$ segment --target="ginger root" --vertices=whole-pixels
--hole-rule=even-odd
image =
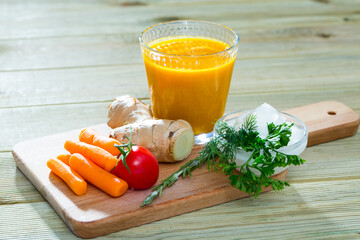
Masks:
[[[150,106],[130,96],[123,96],[115,99],[115,101],[109,106],[108,125],[113,129],[110,134],[111,137],[123,142],[127,142],[126,136],[130,136],[130,128],[132,132],[132,140],[133,144],[144,147],[151,151],[155,156],[159,162],[173,162],[182,160],[190,155],[194,142],[194,134],[190,124],[184,120],[175,120],[155,119],[153,118]]]
[[[116,98],[108,107],[109,108],[108,115],[108,120],[107,125],[112,128],[120,127],[127,124],[135,122],[153,118],[152,113],[150,106],[135,98],[128,95],[124,95],[126,96],[121,96]]]

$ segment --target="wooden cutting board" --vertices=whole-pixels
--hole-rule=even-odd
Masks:
[[[237,199],[247,197],[248,195],[233,188],[229,184],[229,180],[221,173],[208,173],[205,167],[195,170],[192,177],[181,179],[172,186],[164,191],[162,197],[155,199],[151,206],[140,208],[139,206],[152,190],[146,190],[140,191],[130,190],[120,198],[113,198],[89,184],[87,193],[82,196],[77,196],[68,188],[66,184],[49,170],[46,165],[47,160],[65,152],[63,145],[67,139],[77,139],[80,129],[71,131],[23,142],[14,146],[13,155],[18,167],[39,191],[73,232],[79,237],[88,238],[94,237],[144,224]],[[360,120],[359,115],[343,104],[338,102],[321,102],[314,104],[296,108],[285,111],[299,118],[307,125],[309,132],[308,146],[353,135],[357,132]],[[160,163],[160,175],[158,183],[179,168],[185,161],[177,163]],[[110,129],[104,124],[92,127],[104,134],[108,134]],[[200,150],[200,146],[195,146],[191,155],[186,161],[195,157]],[[287,170],[273,177],[285,180]],[[271,189],[267,188],[264,192]]]

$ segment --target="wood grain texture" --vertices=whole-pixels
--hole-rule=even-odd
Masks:
[[[301,183],[294,183],[289,187],[279,192],[271,191],[260,195],[258,199],[248,198],[223,204],[186,214],[107,235],[98,239],[184,239],[184,235],[192,239],[238,239],[240,235],[252,239],[299,239],[304,237],[314,239],[358,239],[359,222],[356,210],[360,209],[359,200],[360,194],[354,190],[353,186],[358,186],[360,182],[359,178],[355,180],[345,180]],[[0,229],[0,237],[8,239],[29,239],[29,235],[39,239],[77,239],[63,222],[46,202],[22,204],[0,205],[0,211],[6,218],[0,218],[0,226],[7,226]],[[19,221],[23,226],[19,228]]]
[[[360,116],[355,112],[348,107],[343,104],[339,102],[329,101],[325,101],[327,102],[322,102],[304,106],[288,110],[286,112],[303,120],[308,128],[309,133],[309,137],[308,146],[314,145],[354,135],[358,131],[360,120]]]
[[[46,165],[47,159],[65,152],[62,144],[68,139],[76,139],[81,129],[20,143],[15,146],[13,152],[14,158],[18,167],[51,205],[72,231],[78,236],[85,238],[91,238],[151,222],[185,213],[248,196],[245,192],[241,192],[230,186],[227,177],[222,174],[210,174],[204,166],[196,171],[191,178],[186,178],[164,192],[161,198],[155,200],[151,207],[140,208],[142,201],[151,193],[151,189],[142,191],[130,190],[120,198],[112,198],[89,184],[87,194],[80,196],[76,196],[71,191],[58,177],[50,172]],[[157,184],[179,168],[184,162],[179,162],[172,164],[159,164],[160,170],[159,180]],[[106,135],[111,130],[103,124],[93,127]],[[195,158],[201,146],[194,148],[193,152],[188,159]],[[281,180],[285,180],[286,170],[274,176]],[[263,190],[269,191],[270,187]]]
[[[133,64],[135,65],[79,68],[12,72],[0,72],[0,108],[9,107],[18,107],[40,105],[80,103],[106,101],[112,101],[117,95],[130,94],[138,98],[149,99],[145,70],[143,64]],[[320,96],[325,95],[321,91],[336,89],[344,91],[351,90],[355,91],[360,89],[360,82],[357,76],[360,75],[360,57],[341,56],[330,58],[317,56],[292,58],[285,56],[279,59],[242,59],[236,62],[229,94],[235,96],[241,96],[245,94],[259,94],[280,92],[279,94],[306,91],[310,90]],[[33,84],[35,80],[37,84]]]
[[[360,134],[356,134],[355,136],[308,148],[300,155],[308,161],[300,167],[291,167],[287,176],[287,180],[291,183],[302,183],[328,181],[341,180],[345,181],[359,178],[358,174],[360,171],[360,162],[358,159],[358,146],[360,143]],[[40,202],[44,200],[39,193],[17,167],[10,152],[0,153],[0,182],[5,183],[0,186],[0,192],[4,193],[0,198],[0,204],[11,204],[31,202]],[[338,159],[342,159],[340,165]]]
[[[2,193],[0,196],[0,205],[4,204],[25,203],[36,202],[40,202],[44,201],[43,197],[38,193],[36,189],[21,172],[16,166],[12,156],[10,152],[0,153],[0,182],[2,183],[0,187],[0,192]]]
[[[143,208],[139,207],[144,199],[151,193],[151,189],[142,191],[130,190],[120,198],[112,198],[90,186],[86,195],[80,197],[73,194],[69,188],[46,167],[46,161],[52,157],[64,153],[63,144],[67,139],[76,139],[80,129],[51,136],[28,141],[17,144],[13,150],[14,158],[18,167],[34,185],[74,233],[78,236],[85,238],[95,237],[185,213],[249,196],[230,186],[228,178],[222,174],[209,173],[204,165],[193,173],[193,177],[183,179],[163,193],[161,198],[156,199],[151,206]],[[293,112],[304,121],[309,130],[309,141],[312,145],[345,137],[355,134],[360,122],[358,114],[339,102],[323,102],[285,111]],[[160,164],[160,174],[158,184],[181,166],[183,162],[169,164]],[[106,136],[111,130],[103,124],[93,127]],[[188,159],[194,159],[202,147],[196,146]],[[284,180],[287,170],[273,177]],[[336,111],[336,115],[328,115],[329,110]],[[322,133],[323,139],[319,138],[318,131]],[[270,187],[262,191],[269,191]],[[339,127],[343,131],[338,131]]]
[[[328,100],[341,101],[360,114],[359,47],[360,2],[356,0],[226,0],[140,1],[130,0],[49,0],[2,0],[0,8],[0,183],[0,239],[77,239],[74,235],[16,166],[10,152],[13,146],[18,142],[104,122],[106,114],[104,107],[116,96],[126,93],[148,100],[147,86],[140,53],[136,46],[138,33],[153,23],[184,18],[214,21],[231,27],[239,33],[243,44],[235,67],[226,112],[253,108],[266,101],[281,110]],[[248,198],[212,207],[104,236],[99,239],[237,239],[241,238],[260,239],[357,239],[360,233],[359,222],[360,208],[359,204],[360,140],[358,132],[355,136],[311,147],[301,154],[308,162],[301,167],[290,168],[287,177],[293,185],[280,192],[270,192],[261,195],[258,199]],[[134,56],[138,57],[135,64],[128,64],[123,60]],[[127,48],[135,49],[131,53]]]
[[[58,133],[101,123],[106,122],[106,115],[107,117],[106,106],[113,100],[106,102],[97,102],[70,104],[48,105],[42,106],[6,108],[0,109],[0,123],[3,127],[0,136],[0,151],[11,151],[13,145],[22,141]],[[254,108],[265,102],[269,103],[277,109],[282,110],[300,106],[300,101],[304,105],[310,104],[316,101],[326,101],[330,99],[341,101],[360,114],[360,89],[355,89],[348,90],[329,90],[313,91],[267,92],[265,88],[263,92],[238,94],[229,96],[226,108],[227,113],[234,111]],[[147,99],[145,102],[150,103]]]
[[[242,28],[250,28],[252,32],[260,32],[259,27],[269,29],[280,26],[287,26],[291,28],[299,26],[301,22],[309,26],[319,23],[324,26],[334,23],[341,25],[341,17],[346,16],[353,20],[343,23],[350,24],[359,19],[356,11],[357,3],[353,1],[332,1],[327,4],[315,1],[291,1],[283,5],[278,1],[267,1],[265,5],[262,1],[228,1],[224,4],[220,1],[175,1],[171,2],[157,1],[119,1],[115,0],[105,1],[60,1],[49,3],[37,0],[29,4],[16,1],[18,3],[6,2],[1,3],[8,9],[0,23],[5,26],[0,31],[1,39],[21,39],[87,35],[104,35],[117,34],[121,32],[140,32],[145,28],[159,22],[181,19],[198,19],[219,22],[231,26],[235,24]],[[268,11],[264,9],[269,7],[273,11]],[[19,14],[24,17],[16,19]],[[260,24],[266,20],[266,24]],[[311,22],[306,18],[311,18]]]
[[[1,60],[0,71],[39,70],[49,69],[94,67],[139,64],[143,62],[138,41],[138,34],[133,36],[131,41],[116,35],[109,38],[105,36],[83,36],[77,37],[55,38],[50,41],[46,39],[12,40],[7,40],[1,41],[2,45],[2,56]],[[240,53],[236,59],[280,58],[285,55],[288,57],[323,57],[327,56],[340,57],[345,55],[357,57],[360,52],[358,45],[359,38],[351,41],[347,41],[347,36],[345,33],[327,41],[322,40],[314,41],[299,40],[283,41],[281,45],[277,45],[278,39],[268,39],[260,45],[253,39],[243,39],[239,47]],[[341,42],[346,42],[346,44],[338,44]],[[353,32],[357,29],[353,27]]]
[[[171,12],[184,13],[185,17],[177,16],[172,18],[185,18],[194,11],[199,11],[190,5],[181,5],[176,8],[172,6],[163,6],[164,10],[156,6],[143,7],[136,9],[109,7],[103,7],[101,11],[94,7],[82,9],[80,16],[78,9],[85,6],[79,5],[73,9],[70,4],[54,13],[53,6],[48,12],[46,7],[37,14],[42,18],[47,18],[46,14],[53,13],[55,17],[54,22],[37,19],[32,10],[29,10],[29,17],[24,16],[26,24],[21,21],[12,27],[10,22],[4,30],[9,33],[16,31],[27,34],[27,38],[21,37],[17,38],[18,33],[14,33],[14,38],[1,40],[1,46],[2,54],[0,71],[32,70],[37,69],[87,67],[141,63],[141,59],[138,41],[139,32],[149,26],[162,20],[170,20]],[[230,8],[230,4],[225,8],[219,8],[219,4],[209,4],[203,12],[197,19],[216,21],[221,17],[223,24],[230,26],[241,35],[241,43],[239,47],[239,59],[247,59],[292,56],[336,56],[343,54],[354,56],[358,48],[356,44],[359,39],[358,34],[349,40],[347,36],[356,30],[359,19],[353,5],[338,4],[335,8],[332,4],[325,8],[315,3],[305,4],[301,1],[287,4],[293,6],[294,11],[284,13],[281,8],[268,17],[265,22],[254,19],[248,22],[241,18],[235,18],[237,14],[248,11],[242,8]],[[43,33],[34,34],[33,38],[25,30],[21,31],[22,27],[29,29],[29,18],[35,21],[34,25],[45,24],[44,31],[48,30],[54,33],[61,33],[56,37],[38,37]],[[249,10],[256,16],[262,12],[263,7],[250,4]],[[302,7],[310,11],[310,16],[294,17]],[[64,23],[63,19],[65,14],[70,14],[68,20],[71,24]],[[144,16],[158,16],[151,19],[144,19]],[[73,36],[74,32],[79,33],[87,31],[83,34]],[[344,16],[352,21],[343,22]],[[130,15],[133,22],[129,22],[127,15]],[[336,8],[338,16],[332,12]],[[217,13],[220,17],[210,17]],[[283,42],[282,45],[275,44],[279,41]],[[100,17],[104,21],[97,21]],[[347,44],[338,44],[345,41]],[[108,28],[110,33],[105,32]]]

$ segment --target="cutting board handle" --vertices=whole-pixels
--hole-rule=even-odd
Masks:
[[[339,139],[351,136],[355,134],[358,131],[360,122],[360,115],[342,103],[334,101],[326,101],[317,103],[299,107],[284,111],[298,118],[304,122],[307,127],[309,132],[308,141],[308,146],[314,145]]]

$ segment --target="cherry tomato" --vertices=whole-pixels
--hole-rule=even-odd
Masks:
[[[129,186],[135,189],[147,189],[151,187],[155,184],[158,179],[159,175],[159,166],[157,161],[154,155],[147,149],[143,147],[139,146],[133,146],[130,152],[127,156],[125,161],[128,167],[129,167],[130,173],[123,164],[121,160],[116,167],[112,172],[112,173],[121,178],[127,182]]]

